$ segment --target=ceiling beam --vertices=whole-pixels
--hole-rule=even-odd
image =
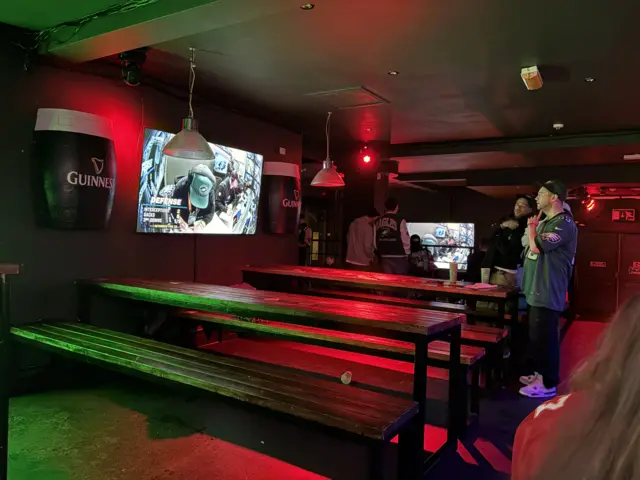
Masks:
[[[559,179],[568,184],[607,183],[626,183],[640,179],[640,163],[629,163],[622,164],[589,165],[573,166],[562,166],[519,168],[499,170],[482,170],[438,172],[407,173],[398,175],[398,180],[404,182],[425,183],[456,179],[465,180],[465,186],[509,186],[532,185],[539,181],[545,181],[549,179]]]
[[[73,36],[75,27],[63,27],[54,34],[42,52],[79,63],[97,59],[134,49],[154,45],[248,21],[287,10],[299,9],[299,0],[163,0],[127,12],[93,19]]]
[[[522,153],[537,150],[628,144],[640,143],[640,130],[623,131],[551,136],[533,137],[490,138],[455,141],[407,143],[401,144],[391,144],[389,152],[391,158],[400,158],[426,156],[456,154],[486,152],[501,152]]]

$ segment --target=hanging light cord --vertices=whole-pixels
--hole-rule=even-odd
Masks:
[[[326,149],[327,147],[326,159],[330,159],[330,121],[332,113],[333,112],[328,112],[325,129],[326,137]]]
[[[189,118],[194,118],[194,114],[192,104],[194,84],[195,84],[195,79],[196,75],[195,70],[196,64],[195,66],[195,61],[196,51],[194,47],[190,47],[191,54],[190,61],[189,84]]]

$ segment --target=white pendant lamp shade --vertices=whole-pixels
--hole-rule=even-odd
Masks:
[[[344,187],[345,185],[342,177],[338,172],[330,157],[330,126],[331,112],[329,112],[327,118],[325,130],[326,136],[327,153],[326,158],[323,162],[323,167],[315,176],[311,182],[311,186],[317,187],[334,188]]]
[[[326,159],[323,163],[323,168],[316,174],[311,183],[311,186],[318,187],[324,187],[335,188],[344,187],[345,184],[341,176],[338,172],[330,159]]]
[[[194,117],[192,104],[193,92],[195,81],[195,48],[190,48],[191,53],[190,62],[189,89],[189,117],[182,119],[182,130],[169,141],[163,149],[163,154],[174,157],[197,161],[212,160],[216,157],[206,139],[198,132],[198,126],[197,121]]]
[[[197,120],[193,118],[184,118],[181,131],[170,140],[164,147],[163,154],[174,157],[200,161],[211,160],[215,158],[214,154],[210,146],[204,137],[198,132],[197,125]]]

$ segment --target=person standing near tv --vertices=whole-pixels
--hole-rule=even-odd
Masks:
[[[203,164],[199,164],[192,168],[187,176],[182,178],[175,184],[164,187],[159,196],[180,200],[175,217],[176,226],[179,231],[186,233],[191,232],[195,233],[200,232],[213,220],[214,212],[216,184],[216,179],[209,167]]]
[[[563,204],[567,198],[567,190],[564,184],[557,180],[550,180],[541,185],[536,200],[540,213],[528,219],[528,230],[529,244],[526,248],[522,289],[529,307],[529,333],[534,349],[535,370],[533,374],[520,377],[520,382],[526,385],[519,390],[522,395],[535,398],[543,398],[555,396],[556,388],[559,383],[560,352],[559,335],[559,321],[565,306],[566,295],[573,269],[573,262],[577,246],[577,228],[571,214],[563,209]],[[544,213],[545,219],[540,219]]]
[[[482,268],[491,268],[490,283],[514,288],[518,287],[518,271],[523,263],[522,255],[523,249],[521,238],[527,227],[528,219],[536,209],[536,204],[532,195],[519,195],[516,200],[512,214],[502,221],[491,238],[489,248],[482,264]]]
[[[298,266],[306,266],[308,261],[312,238],[312,230],[306,222],[305,219],[304,213],[301,213],[299,218],[298,235]]]
[[[375,232],[374,238],[375,242],[374,248],[380,258],[381,267],[384,273],[403,275],[407,275],[409,271],[410,238],[407,227],[406,221],[398,216],[399,204],[395,198],[388,198],[385,203],[385,214],[375,220],[374,224]]]

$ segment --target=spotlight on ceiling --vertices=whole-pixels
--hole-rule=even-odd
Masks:
[[[595,82],[595,78],[590,76],[588,76],[584,78],[584,81],[588,83],[592,83]]]
[[[307,3],[300,6],[300,9],[305,10],[305,11],[312,10],[315,8],[315,4],[309,3]]]
[[[142,77],[142,66],[145,62],[148,49],[145,47],[121,53],[119,56],[121,63],[122,78],[124,83],[130,86],[136,86],[140,85]]]
[[[388,75],[392,76],[396,76],[399,75],[399,71],[395,70],[390,70],[389,72],[388,70]]]

